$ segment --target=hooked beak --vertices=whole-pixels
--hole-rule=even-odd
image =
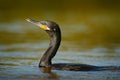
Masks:
[[[39,21],[31,19],[28,18],[28,19],[25,20],[27,21],[40,27],[41,29],[46,30],[50,30],[49,26],[48,28],[47,25],[44,25]]]

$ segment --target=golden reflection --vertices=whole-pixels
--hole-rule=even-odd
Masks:
[[[43,73],[48,73],[50,77],[51,78],[56,79],[60,77],[54,72],[52,72],[51,67],[43,67],[41,68],[40,68]]]

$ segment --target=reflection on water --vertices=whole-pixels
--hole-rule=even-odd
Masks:
[[[86,72],[88,71],[81,72],[83,71],[78,72],[70,71],[62,71],[58,70],[46,71],[39,68],[38,67],[39,60],[42,55],[48,46],[49,42],[49,38],[48,38],[47,34],[38,28],[29,28],[29,26],[23,25],[24,26],[30,29],[27,29],[29,30],[23,28],[23,32],[20,31],[22,31],[22,27],[21,30],[18,28],[18,32],[10,31],[6,29],[2,29],[0,32],[1,39],[0,40],[1,45],[0,46],[0,79],[26,79],[30,80],[37,79],[43,80],[47,79],[52,80],[65,80],[72,79],[70,80],[78,79],[76,80],[82,79],[86,79],[93,80],[94,77],[94,79],[111,80],[115,79],[116,80],[120,78],[119,76],[120,72],[118,71],[92,71]],[[72,30],[74,28],[70,27],[71,29],[67,30],[62,27],[61,27],[63,31],[63,40],[60,48],[57,54],[53,60],[53,63],[78,63],[94,65],[99,66],[118,66],[120,65],[119,60],[120,62],[120,46],[118,44],[114,43],[109,43],[109,45],[105,46],[104,43],[99,42],[99,45],[98,43],[94,43],[93,39],[92,40],[88,38],[84,38],[84,36],[81,36],[79,39],[80,34],[79,30],[72,31]],[[80,42],[80,41],[84,41],[85,42]],[[95,40],[96,38],[96,37],[94,38]],[[83,37],[82,39],[80,38]]]

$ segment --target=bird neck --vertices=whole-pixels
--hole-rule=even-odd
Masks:
[[[52,58],[55,56],[58,49],[60,45],[61,39],[61,34],[60,30],[58,31],[56,32],[58,33],[54,33],[52,34],[48,32],[47,33],[49,34],[50,38],[50,43],[48,48],[44,54],[43,55],[40,61],[39,66],[50,67],[52,63]]]

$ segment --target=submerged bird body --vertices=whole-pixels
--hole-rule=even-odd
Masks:
[[[48,34],[50,38],[50,43],[48,48],[44,54],[43,55],[40,61],[39,66],[39,67],[44,68],[49,68],[61,70],[66,70],[79,71],[83,71],[98,70],[103,70],[108,68],[102,67],[93,66],[91,65],[81,64],[65,63],[60,63],[52,64],[52,58],[55,56],[58,49],[60,45],[61,39],[61,31],[58,25],[59,24],[57,24],[54,22],[46,20],[44,21],[38,21],[30,19],[26,19],[27,21],[32,23],[38,26],[42,29],[46,31]]]

